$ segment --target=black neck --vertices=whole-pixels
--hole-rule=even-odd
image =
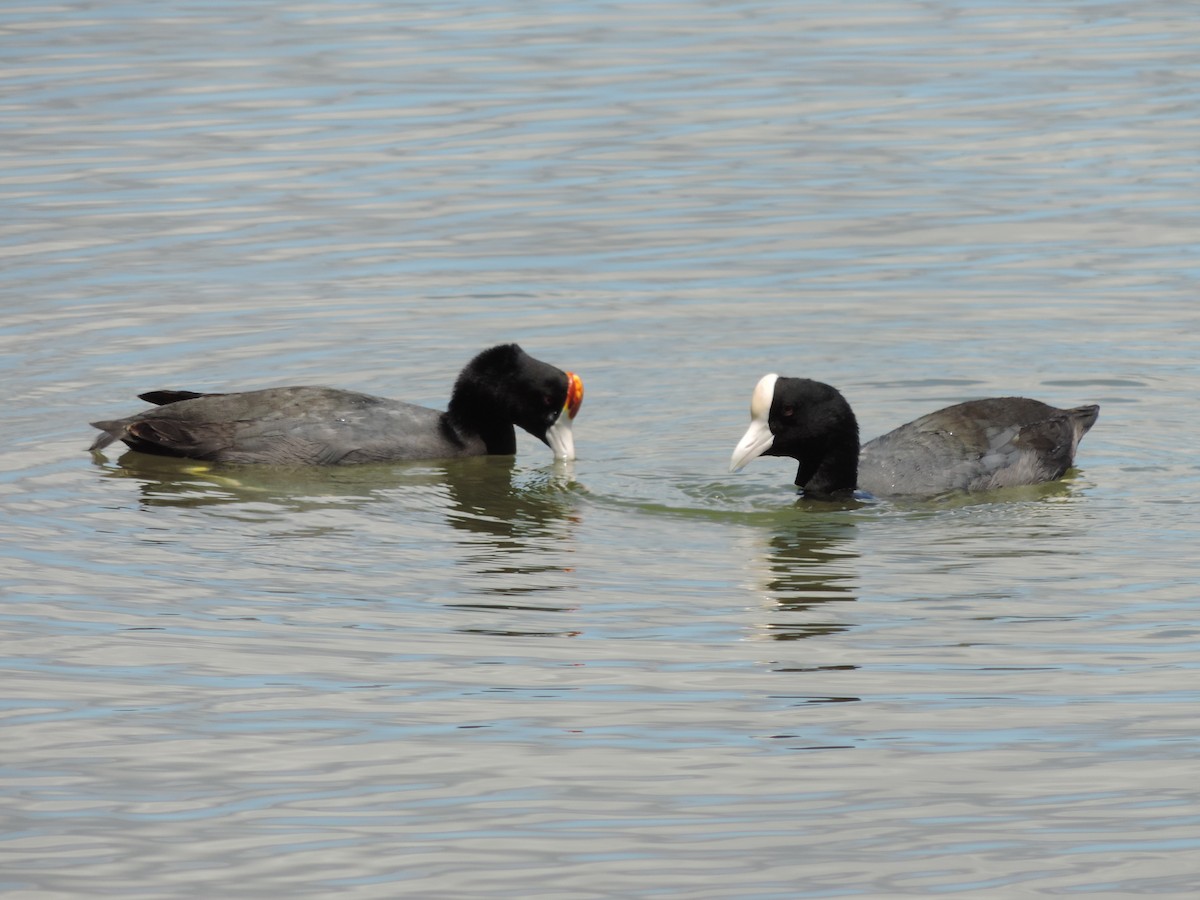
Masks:
[[[516,453],[516,444],[515,429],[511,424],[484,417],[459,416],[449,413],[443,414],[442,432],[456,444],[463,447],[466,438],[477,437],[483,442],[489,455],[511,455]]]
[[[444,431],[447,427],[454,432],[459,443],[465,438],[478,437],[484,444],[489,455],[510,455],[516,453],[515,427],[503,416],[498,413],[496,399],[490,396],[485,396],[467,387],[457,387],[452,396],[447,413],[443,417]]]
[[[826,496],[855,491],[857,487],[859,445],[856,433],[841,439],[831,439],[801,460],[795,482],[807,495]]]

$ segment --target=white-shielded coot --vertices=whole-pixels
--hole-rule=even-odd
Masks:
[[[860,489],[876,496],[930,496],[953,491],[983,491],[1003,487],[1035,484],[1060,478],[1072,464],[1079,442],[1097,419],[1098,405],[1061,409],[1028,398],[1008,397],[967,401],[923,416],[860,447],[857,421],[846,399],[833,387],[816,381],[768,374],[757,383],[751,402],[751,425],[733,452],[730,469],[735,472],[760,455],[793,457],[800,462],[795,482],[807,495],[832,496]]]

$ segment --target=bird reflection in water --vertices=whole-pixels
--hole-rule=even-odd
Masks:
[[[848,511],[802,499],[771,530],[760,560],[759,584],[768,601],[768,620],[760,626],[762,636],[769,640],[790,642],[833,635],[853,627],[846,619],[842,603],[856,601],[854,570],[857,556],[853,549],[856,525]],[[846,661],[839,646],[825,642],[793,647],[786,662],[777,657],[768,663],[772,672],[800,676],[799,682],[788,679],[786,689],[771,694],[771,701],[789,707],[813,708],[817,705],[854,703],[862,699],[846,689],[859,666]],[[853,749],[854,744],[829,729],[829,719],[811,720],[807,717],[802,720],[788,719],[787,729],[768,735],[772,741],[797,750]]]
[[[823,504],[824,509],[804,509],[801,516],[790,514],[774,525],[760,560],[761,570],[757,575],[761,589],[772,602],[770,620],[762,625],[765,635],[773,640],[788,641],[843,632],[850,626],[837,616],[836,603],[855,600],[853,566],[855,555],[853,549],[855,524],[845,512],[827,511],[830,504]],[[800,499],[796,506],[811,506],[813,502]]]
[[[465,570],[465,575],[438,582],[457,585],[456,594],[441,601],[445,607],[472,610],[471,625],[461,631],[506,635],[575,635],[573,631],[546,627],[540,614],[568,612],[574,606],[545,600],[574,586],[573,533],[578,521],[571,463],[560,462],[544,467],[519,466],[515,457],[501,456],[333,467],[232,466],[128,451],[114,464],[97,455],[94,462],[108,478],[133,480],[139,486],[141,508],[210,509],[224,518],[270,528],[272,539],[326,537],[342,542],[354,538],[362,519],[330,513],[360,510],[378,504],[394,504],[397,539],[418,545],[413,550],[435,567],[449,563]],[[440,517],[450,528],[412,537],[432,517]],[[496,615],[495,627],[480,627],[479,609]]]
[[[108,478],[136,480],[143,508],[219,508],[224,517],[268,525],[274,538],[328,536],[341,541],[356,528],[356,517],[328,516],[334,510],[358,510],[375,503],[395,503],[397,520],[406,516],[423,520],[436,513],[450,526],[451,553],[445,553],[446,534],[429,534],[425,553],[435,563],[446,558],[469,573],[454,580],[472,600],[448,599],[443,605],[516,617],[492,628],[481,628],[478,612],[464,631],[504,635],[576,635],[575,631],[529,627],[528,613],[561,613],[575,608],[558,602],[539,602],[574,585],[574,543],[571,539],[578,519],[571,462],[557,462],[548,467],[519,466],[513,456],[483,456],[446,460],[333,467],[230,466],[127,451],[115,465],[97,455],[96,463]],[[404,541],[412,537],[412,521],[396,526]]]
[[[492,458],[477,459],[472,467],[461,461],[448,461],[447,482],[449,490],[448,523],[459,533],[456,562],[469,571],[469,578],[462,580],[466,589],[480,595],[480,599],[450,603],[446,606],[516,616],[489,628],[476,623],[462,632],[511,636],[575,636],[578,631],[530,628],[529,614],[570,612],[574,607],[551,601],[552,596],[574,587],[573,533],[579,521],[571,463],[556,462],[553,467],[516,471],[513,458]]]
[[[132,480],[138,484],[142,508],[169,507],[194,508],[255,505],[263,518],[274,518],[286,526],[289,514],[338,508],[349,509],[364,507],[385,497],[388,491],[405,485],[424,486],[434,483],[429,464],[385,464],[336,467],[236,465],[221,464],[128,451],[120,456],[115,466],[99,453],[93,454],[93,461],[107,478]]]

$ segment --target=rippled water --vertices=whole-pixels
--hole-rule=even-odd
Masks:
[[[695,897],[1193,895],[1200,890],[1198,458],[1200,215],[1195,207],[1200,24],[1187,4],[1027,3],[186,3],[145,1],[0,8],[1,376],[6,387],[0,455],[1,890],[22,896]],[[505,339],[582,376],[587,387],[571,466],[524,436],[517,457],[298,473],[88,455],[89,421],[135,409],[139,390],[325,383],[442,406],[458,368],[480,348]],[[943,404],[1000,393],[1103,407],[1070,478],[1056,485],[952,502],[833,506],[796,499],[785,460],[726,473],[756,379],[767,370],[819,378],[844,389],[868,438]]]

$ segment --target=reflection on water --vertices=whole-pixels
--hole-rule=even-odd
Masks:
[[[92,460],[106,478],[135,480],[144,507],[167,506],[190,507],[257,502],[277,507],[280,514],[328,507],[332,504],[352,509],[386,498],[391,491],[430,489],[446,500],[446,519],[453,527],[512,541],[555,534],[553,522],[571,514],[573,473],[568,463],[556,463],[552,470],[519,469],[513,456],[492,456],[368,465],[316,467],[250,466],[221,465],[127,451],[114,465],[98,452]]]
[[[249,898],[316,893],[341,897],[586,895],[829,896],[1196,893],[1195,674],[1197,437],[1195,152],[1200,134],[1194,63],[1200,20],[1185,3],[991,2],[514,4],[79,2],[7,5],[1,243],[7,293],[0,362],[8,400],[1,457],[0,627],[5,678],[0,884],[32,897],[229,892]],[[513,338],[583,371],[591,392],[580,423],[578,478],[529,457],[304,471],[213,469],[155,458],[86,465],[87,419],[151,384],[252,387],[320,381],[440,406],[465,352]],[[1010,392],[1105,407],[1073,481],[1008,495],[829,509],[798,502],[784,461],[729,477],[728,454],[745,425],[747,384],[775,369],[845,385],[866,437],[968,396]]]
[[[850,515],[836,512],[823,514],[813,509],[803,509],[775,526],[755,561],[760,570],[755,574],[761,591],[773,602],[770,619],[761,625],[766,636],[774,640],[788,641],[840,632],[849,627],[845,622],[831,620],[828,604],[840,601],[856,601],[854,571],[857,555],[854,546],[856,524]],[[810,505],[804,500],[796,505]]]
[[[406,483],[417,485],[429,482],[426,470],[412,466],[283,467],[218,465],[199,461],[126,451],[113,465],[100,453],[93,453],[93,461],[107,478],[132,480],[137,483],[143,508],[172,507],[196,508],[237,504],[262,503],[265,509],[275,508],[277,516],[336,505],[351,508],[379,499],[381,491]]]
[[[574,480],[570,463],[555,463],[553,469],[543,469],[516,478],[514,457],[484,457],[475,465],[462,465],[457,462],[444,464],[440,470],[448,486],[452,507],[448,514],[448,522],[454,527],[475,535],[488,536],[499,555],[523,549],[530,543],[546,539],[558,539],[564,536],[564,523],[576,520],[575,502],[571,490]]]
[[[580,520],[572,464],[559,462],[541,470],[522,467],[512,455],[353,466],[316,467],[228,466],[128,451],[114,465],[98,453],[93,460],[105,477],[136,482],[141,508],[222,508],[240,520],[282,524],[286,531],[272,531],[275,539],[332,535],[352,526],[343,518],[314,524],[314,514],[361,510],[376,504],[394,504],[396,517],[415,511],[440,517],[450,528],[456,552],[443,555],[455,566],[464,570],[460,579],[465,589],[489,599],[467,602],[447,602],[445,606],[500,611],[530,610],[560,612],[571,608],[562,604],[532,604],[528,598],[562,590],[570,584],[574,531]],[[529,635],[535,632],[470,628],[470,632]]]
[[[442,469],[449,491],[447,521],[459,534],[456,564],[467,571],[463,577],[488,599],[447,604],[454,607],[498,611],[566,612],[572,607],[561,604],[531,603],[531,598],[565,590],[571,585],[573,533],[580,520],[572,492],[573,472],[570,463],[555,463],[552,469],[543,469],[515,478],[513,457],[484,458],[481,465],[461,466],[456,460]],[[503,636],[574,636],[574,631],[532,631],[526,628],[488,628],[473,626],[460,631]]]

